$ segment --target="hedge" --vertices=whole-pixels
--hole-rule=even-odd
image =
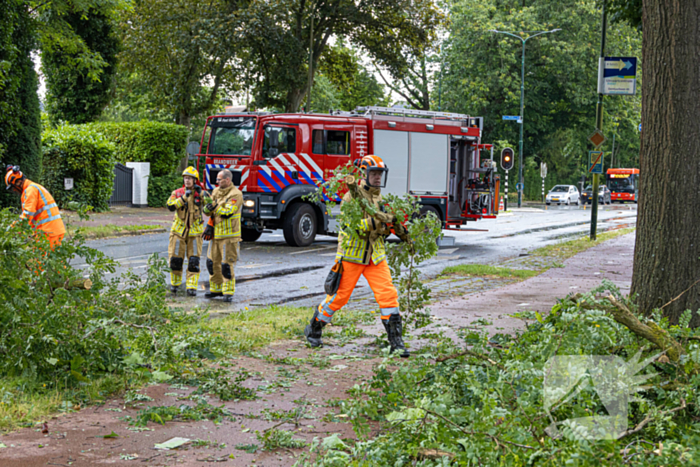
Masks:
[[[176,173],[157,177],[151,176],[150,175],[148,183],[148,206],[153,207],[165,207],[168,199],[173,191],[183,185],[182,176]]]
[[[44,146],[44,166],[42,183],[50,192],[61,208],[71,201],[83,202],[93,206],[97,212],[109,210],[108,201],[112,193],[114,175],[115,153],[115,145],[101,134],[84,126],[62,125],[55,129],[45,131],[42,136],[42,142]],[[74,178],[74,188],[67,192],[64,187],[64,178]]]
[[[117,161],[122,163],[131,162],[150,162],[150,176],[157,177],[173,174],[185,154],[189,131],[185,126],[167,123],[142,121],[140,122],[123,122],[119,123],[105,122],[88,123],[83,126],[102,134],[115,144]]]

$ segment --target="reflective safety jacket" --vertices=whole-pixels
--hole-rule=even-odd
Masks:
[[[66,230],[56,203],[51,194],[42,186],[29,180],[25,180],[23,190],[21,197],[22,208],[21,219],[28,219],[31,226],[42,231],[49,237],[57,237],[65,234]]]
[[[205,205],[204,214],[209,215],[214,226],[214,239],[232,238],[241,240],[241,210],[243,203],[243,197],[242,192],[233,185],[226,189],[222,189],[218,186],[212,193],[213,203],[215,207],[213,211],[208,211]]]
[[[185,197],[185,187],[180,188],[180,189],[173,191],[167,203],[168,208],[172,211],[175,211],[171,232],[181,237],[187,236],[189,237],[198,236],[202,234],[204,230],[204,224],[202,219],[202,215],[204,203],[203,199],[209,196],[207,192],[203,190],[198,194],[194,189],[189,197]]]
[[[348,236],[342,232],[339,235],[339,246],[336,255],[336,261],[342,257],[342,260],[353,263],[366,265],[370,263],[370,259],[375,265],[380,263],[386,259],[386,253],[384,239],[384,235],[391,234],[385,223],[380,222],[367,214],[360,224],[357,230],[358,237],[353,237],[347,238]],[[371,196],[372,202],[378,207],[381,200],[381,195],[377,193]],[[343,198],[343,203],[347,202],[353,199],[352,195],[349,191]],[[370,237],[374,237],[373,241]]]

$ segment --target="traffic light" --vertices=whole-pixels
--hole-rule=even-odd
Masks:
[[[504,148],[501,153],[501,166],[504,170],[508,171],[512,169],[514,165],[514,152],[512,148]]]

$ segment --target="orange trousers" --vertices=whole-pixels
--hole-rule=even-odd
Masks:
[[[64,233],[60,235],[56,236],[48,236],[48,238],[50,245],[51,250],[55,249],[56,246],[60,246],[64,237]]]
[[[399,314],[398,293],[393,285],[390,270],[385,260],[376,265],[371,262],[367,265],[343,262],[343,272],[337,293],[333,296],[327,295],[325,299],[318,307],[319,314],[317,319],[327,323],[331,321],[334,313],[346,305],[361,275],[366,278],[380,307],[381,319],[386,320],[393,314]]]

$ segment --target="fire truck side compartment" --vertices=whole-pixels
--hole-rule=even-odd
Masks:
[[[409,192],[419,195],[447,196],[449,156],[448,136],[443,134],[411,133],[409,137],[410,146],[409,171]]]
[[[386,187],[383,192],[401,196],[408,192],[408,171],[410,155],[409,150],[409,133],[404,131],[374,130],[374,138],[373,142],[374,150],[373,154],[382,158],[389,169],[388,177]]]

